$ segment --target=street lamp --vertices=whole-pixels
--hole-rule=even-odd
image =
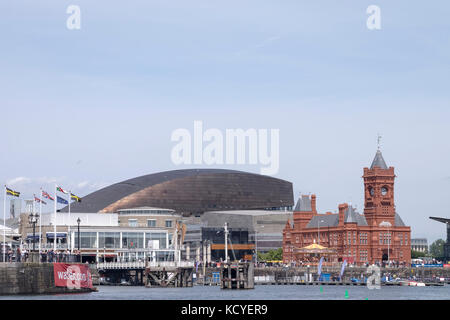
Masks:
[[[80,261],[81,263],[81,259],[80,244],[80,226],[81,220],[78,216],[77,222],[78,226],[78,250],[80,257]]]
[[[390,222],[384,221],[382,222],[381,222],[379,226],[382,227],[387,227],[388,233],[387,241],[388,243],[388,267],[390,263],[390,242],[391,236],[389,230],[390,227],[392,227],[392,224]]]
[[[32,241],[33,243],[33,253],[35,250],[35,227],[39,219],[39,215],[38,213],[32,214],[34,213],[30,213],[29,217],[28,215],[28,219],[29,223],[33,226],[33,237]]]
[[[257,266],[258,263],[258,243],[257,234],[258,232],[256,228],[255,229],[255,247],[256,258],[255,260]],[[261,228],[264,228],[264,225],[262,225]]]
[[[322,222],[323,224],[324,220],[320,220],[319,218],[318,223],[318,243],[320,246],[320,233],[319,235],[320,227],[320,223]]]

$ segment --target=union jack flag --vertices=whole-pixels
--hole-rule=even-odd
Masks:
[[[47,192],[43,191],[42,192],[42,196],[52,201],[54,201],[54,198],[50,196]]]
[[[34,200],[39,203],[43,203],[44,205],[48,204],[46,202],[40,199],[35,196],[34,195]]]

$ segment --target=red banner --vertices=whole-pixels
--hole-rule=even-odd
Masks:
[[[92,288],[92,277],[88,266],[83,264],[72,264],[58,263],[54,263],[54,278],[56,287],[66,287],[70,289]]]

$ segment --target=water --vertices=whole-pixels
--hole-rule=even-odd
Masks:
[[[23,296],[14,296],[0,297],[0,300],[132,300],[246,300],[368,300],[450,300],[450,285],[439,287],[383,287],[379,290],[370,290],[363,286],[283,286],[256,286],[254,290],[222,290],[217,286],[196,286],[189,288],[156,288],[113,286],[98,286],[98,292],[83,294],[55,295]]]

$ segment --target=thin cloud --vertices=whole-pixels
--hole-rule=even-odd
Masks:
[[[239,56],[245,53],[249,53],[250,51],[263,48],[271,45],[276,41],[282,38],[280,37],[282,36],[272,36],[268,38],[267,38],[261,42],[260,42],[257,44],[253,45],[248,48],[247,49],[236,52],[235,55]]]

